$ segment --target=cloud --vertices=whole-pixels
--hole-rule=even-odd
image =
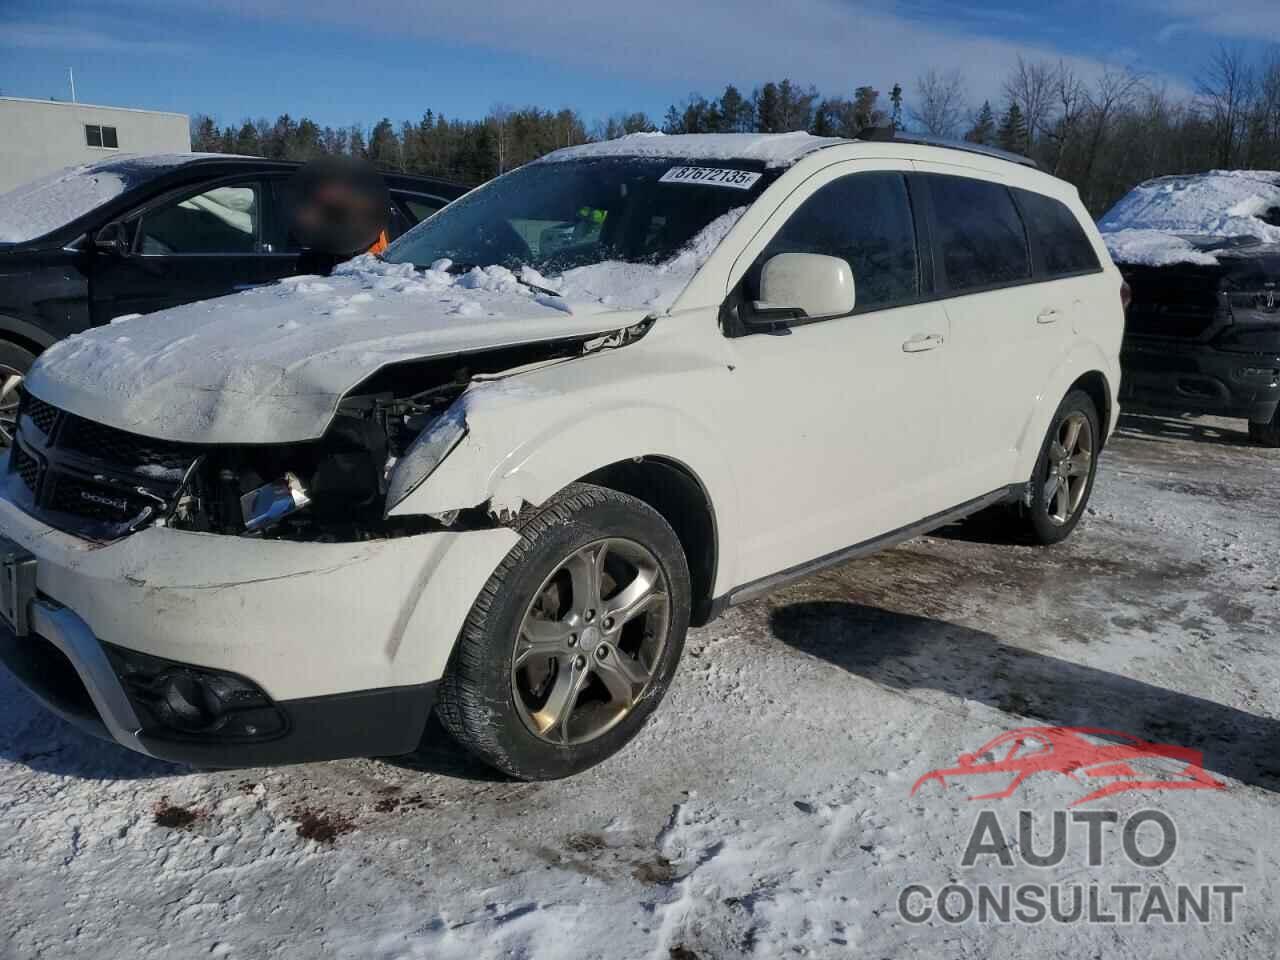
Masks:
[[[34,22],[1,22],[0,27],[0,46],[45,50],[131,53],[149,55],[182,55],[190,52],[190,46],[180,43],[119,38],[97,30],[75,26]]]
[[[1280,0],[1214,0],[1210,3],[1203,0],[1142,0],[1142,5],[1165,16],[1186,22],[1189,29],[1232,39],[1266,40],[1280,38]],[[1174,22],[1166,30],[1180,25]]]
[[[298,24],[300,43],[307,24],[422,38],[424,63],[430,61],[432,45],[444,40],[637,79],[667,88],[712,92],[728,81],[749,88],[766,79],[788,76],[831,93],[850,93],[854,86],[869,82],[885,90],[897,81],[911,92],[917,77],[928,69],[963,71],[971,99],[999,98],[1004,75],[1019,55],[1033,59],[1067,60],[1084,76],[1096,75],[1103,67],[1097,60],[1063,55],[1057,50],[980,35],[938,20],[906,18],[880,3],[855,3],[848,0],[657,0],[561,0],[553,5],[503,0],[469,0],[465,3],[416,0],[263,0],[250,5],[237,0],[177,0],[205,10],[214,5],[229,14]]]

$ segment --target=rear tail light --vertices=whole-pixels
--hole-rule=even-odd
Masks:
[[[1123,309],[1126,313],[1132,301],[1132,293],[1128,282],[1122,281],[1120,292],[1120,297]]]

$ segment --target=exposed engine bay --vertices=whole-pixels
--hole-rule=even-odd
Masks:
[[[323,437],[311,442],[264,445],[197,445],[155,440],[107,427],[55,408],[24,393],[6,482],[31,511],[57,528],[94,540],[111,541],[152,525],[219,534],[316,542],[368,540],[448,528],[491,527],[503,521],[470,504],[444,517],[388,517],[388,495],[398,463],[417,469],[424,462],[422,441],[457,443],[467,428],[458,411],[446,416],[468,387],[485,380],[496,380],[543,364],[561,362],[630,343],[648,331],[648,322],[605,336],[559,340],[393,365],[379,371],[344,398]],[[426,474],[398,482],[398,496],[422,481]],[[433,453],[438,463],[451,447]]]

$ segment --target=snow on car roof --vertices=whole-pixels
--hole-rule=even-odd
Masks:
[[[199,153],[145,155],[127,154],[64,169],[22,185],[0,196],[0,242],[23,242],[41,237],[78,218],[165,170],[203,159],[242,159],[233,155]]]
[[[614,157],[633,157],[708,160],[754,160],[773,168],[790,166],[814,151],[840,144],[854,142],[843,138],[819,137],[803,132],[768,134],[731,133],[727,134],[683,134],[669,135],[656,132],[631,134],[612,140],[561,149],[542,158],[543,162]]]
[[[1209,238],[1251,237],[1262,243],[1280,243],[1280,172],[1217,170],[1202,174],[1159,177],[1145,182],[1132,190],[1101,218],[1098,225],[1114,259],[1127,263],[1161,265],[1176,263],[1217,263],[1215,253],[1204,249]]]

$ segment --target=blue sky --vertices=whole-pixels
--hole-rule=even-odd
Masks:
[[[1109,65],[1131,65],[1176,90],[1189,91],[1207,55],[1221,42],[1261,49],[1260,37],[1280,38],[1280,0],[1010,0],[994,4],[916,0],[560,0],[554,3],[499,0],[179,0],[0,0],[0,93],[15,96],[67,98],[67,67],[74,67],[79,97],[84,102],[212,114],[225,124],[286,111],[335,125],[416,118],[428,107],[451,116],[479,117],[496,103],[577,108],[589,122],[626,109],[643,109],[655,117],[693,91],[715,94],[729,81],[747,90],[764,80],[786,76],[836,94],[868,82],[886,91],[897,80],[910,95],[916,76],[930,67],[962,69],[971,100],[997,96],[1004,71],[1018,55],[1069,59],[1085,74]]]

